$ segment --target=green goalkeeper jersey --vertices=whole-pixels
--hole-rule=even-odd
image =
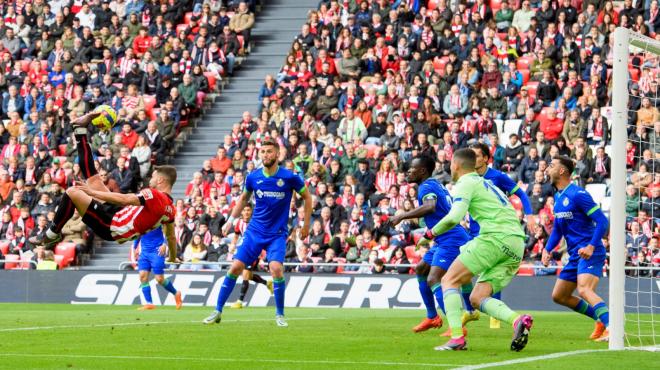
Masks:
[[[454,203],[463,202],[468,206],[468,211],[472,217],[481,226],[480,234],[499,234],[503,237],[513,235],[523,237],[525,236],[517,214],[506,195],[489,180],[484,179],[475,172],[464,175],[460,178],[455,185],[453,191]]]

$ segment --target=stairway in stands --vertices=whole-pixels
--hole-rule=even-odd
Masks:
[[[203,161],[215,155],[218,145],[222,144],[224,136],[230,132],[233,124],[240,121],[244,111],[250,111],[254,116],[258,107],[258,94],[267,73],[275,76],[281,67],[290,48],[292,40],[300,31],[307,18],[308,11],[316,7],[319,0],[268,0],[257,15],[255,25],[252,31],[251,52],[235,72],[201,120],[187,135],[185,142],[179,149],[173,162],[178,171],[178,180],[173,190],[174,199],[182,198],[186,187],[194,172],[201,169]],[[128,260],[130,244],[120,245],[116,243],[104,242],[96,251],[83,269],[117,269],[120,263]]]

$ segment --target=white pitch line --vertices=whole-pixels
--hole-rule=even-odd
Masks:
[[[96,324],[80,325],[45,326],[8,328],[0,329],[0,332],[34,331],[41,330],[66,329],[88,328],[111,327],[135,326],[177,324],[188,324],[195,323],[202,324],[201,320],[192,320],[188,321],[162,321],[119,323]],[[250,322],[273,321],[275,319],[247,319],[243,320],[233,319],[228,320],[222,320],[222,323]],[[315,320],[325,320],[328,318],[322,317],[311,317],[307,318],[301,317],[303,318],[287,318],[288,321]]]
[[[90,355],[68,354],[40,354],[18,353],[0,353],[0,359],[4,356],[11,357],[53,358],[101,359],[116,360],[160,360],[169,361],[173,360],[178,361],[207,362],[239,362],[243,363],[247,362],[293,364],[342,365],[359,365],[382,366],[404,366],[427,367],[454,367],[458,364],[420,363],[394,362],[382,361],[352,361],[330,360],[313,360],[275,359],[223,358],[185,357],[147,356],[107,355]]]
[[[486,363],[470,365],[458,368],[456,370],[471,370],[480,369],[503,366],[532,362],[543,360],[553,359],[571,356],[584,354],[591,353],[609,351],[606,349],[587,349],[581,350],[553,353],[545,355],[536,356],[517,359],[503,361],[490,363]]]

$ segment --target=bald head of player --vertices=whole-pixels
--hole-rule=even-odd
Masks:
[[[274,139],[266,138],[262,143],[260,150],[262,161],[265,168],[269,174],[273,174],[277,169],[278,162],[279,156],[279,145]]]
[[[575,168],[575,165],[572,159],[566,156],[555,156],[546,170],[547,173],[551,180],[553,184],[557,189],[561,190],[570,184],[572,174]]]
[[[463,148],[456,151],[453,155],[451,165],[451,169],[452,181],[456,182],[460,178],[464,175],[470,173],[475,172],[476,158],[475,152],[471,149],[467,148]]]
[[[156,166],[154,170],[151,178],[149,183],[149,187],[154,188],[158,190],[167,194],[171,194],[172,187],[176,181],[177,177],[177,172],[175,166],[164,165],[162,166]]]
[[[413,183],[420,184],[430,177],[431,177],[435,169],[435,162],[430,156],[420,155],[422,156],[415,157],[412,161],[409,169],[407,173],[407,182]]]

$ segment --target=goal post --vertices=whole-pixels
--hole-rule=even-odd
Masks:
[[[618,210],[626,210],[626,187],[627,183],[626,154],[628,114],[628,74],[630,30],[619,26],[615,31],[615,38],[612,83],[612,97],[613,119],[611,131],[612,144],[611,171],[611,192],[612,200],[610,216],[610,252],[609,275],[610,335],[609,348],[613,350],[619,350],[624,348],[625,325],[625,305],[626,223],[626,213]]]
[[[660,214],[653,214],[657,200],[657,176],[660,166],[652,163],[660,138],[655,128],[657,115],[646,116],[641,113],[653,111],[660,101],[658,82],[660,78],[660,42],[625,28],[620,27],[615,30],[612,66],[611,123],[610,238],[609,284],[610,330],[609,349],[620,350],[626,348],[660,351],[660,319],[654,315],[660,312],[660,267],[649,261],[649,250],[652,257],[660,255],[649,246],[627,245],[627,224],[640,225],[641,232],[650,241],[660,222]],[[639,203],[636,215],[627,215],[627,184],[632,184],[639,196]],[[642,183],[642,164],[646,164],[653,182]],[[647,97],[650,103],[648,107],[644,108],[643,103]]]

